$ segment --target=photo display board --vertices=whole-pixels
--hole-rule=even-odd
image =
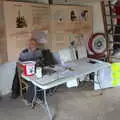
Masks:
[[[69,46],[70,46],[71,39],[71,35],[73,41],[77,41],[74,39],[81,39],[81,35],[82,36],[85,37],[89,37],[91,35],[93,26],[92,23],[92,7],[82,6],[77,6],[55,5],[51,5],[50,8],[51,14],[51,18],[50,29],[52,36],[52,50],[54,51],[58,51],[60,49],[65,48]],[[82,39],[83,41],[84,39],[84,38]]]
[[[48,5],[42,4],[35,4],[19,2],[4,2],[4,11],[6,30],[6,35],[7,47],[8,61],[12,61],[17,60],[18,56],[22,49],[26,48],[27,46],[28,41],[30,38],[35,36],[39,42],[41,42],[39,38],[42,36],[46,36],[46,34],[48,34],[48,25],[49,18],[48,20],[49,14],[49,9]],[[41,40],[43,41],[47,41],[42,38]]]
[[[39,43],[40,43],[44,44],[45,48],[47,48],[51,49],[51,51],[55,52],[59,50],[60,49],[68,47],[72,41],[86,41],[89,37],[91,35],[93,26],[92,25],[92,7],[86,6],[79,6],[59,5],[38,4],[31,3],[17,2],[4,1],[1,5],[3,7],[3,11],[1,15],[0,13],[1,19],[3,18],[4,23],[1,23],[5,25],[5,26],[0,27],[2,29],[1,32],[5,31],[4,32],[4,38],[3,35],[1,41],[0,53],[4,59],[2,60],[5,61],[15,61],[18,59],[20,51],[27,47],[28,41],[31,37],[35,37]]]

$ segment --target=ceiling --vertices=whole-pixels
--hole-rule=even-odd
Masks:
[[[73,3],[84,2],[92,2],[103,1],[101,0],[14,0],[17,1],[25,1],[38,2],[45,2],[46,3],[47,2],[48,4],[48,1],[53,1],[53,3],[68,3],[75,2]]]

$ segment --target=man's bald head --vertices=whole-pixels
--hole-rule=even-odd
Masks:
[[[35,38],[31,38],[29,41],[28,45],[29,49],[31,49],[33,52],[37,47],[38,43],[36,39]]]

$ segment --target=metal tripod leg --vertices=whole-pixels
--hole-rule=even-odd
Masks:
[[[34,108],[36,103],[36,96],[37,92],[37,88],[34,84],[34,96],[32,102],[32,108]]]
[[[95,75],[94,80],[97,81],[98,84],[101,91],[100,95],[104,94],[103,93],[103,89],[101,85],[100,76],[99,71],[95,72]]]
[[[46,94],[46,90],[44,90],[44,99],[45,109],[47,110],[49,118],[49,120],[50,120],[54,119],[52,117],[52,115],[50,111],[47,101]]]

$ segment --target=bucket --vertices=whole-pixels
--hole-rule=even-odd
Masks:
[[[23,67],[23,74],[26,76],[31,76],[35,75],[35,65],[36,63],[32,61],[26,61],[28,62],[24,62],[22,63]]]

